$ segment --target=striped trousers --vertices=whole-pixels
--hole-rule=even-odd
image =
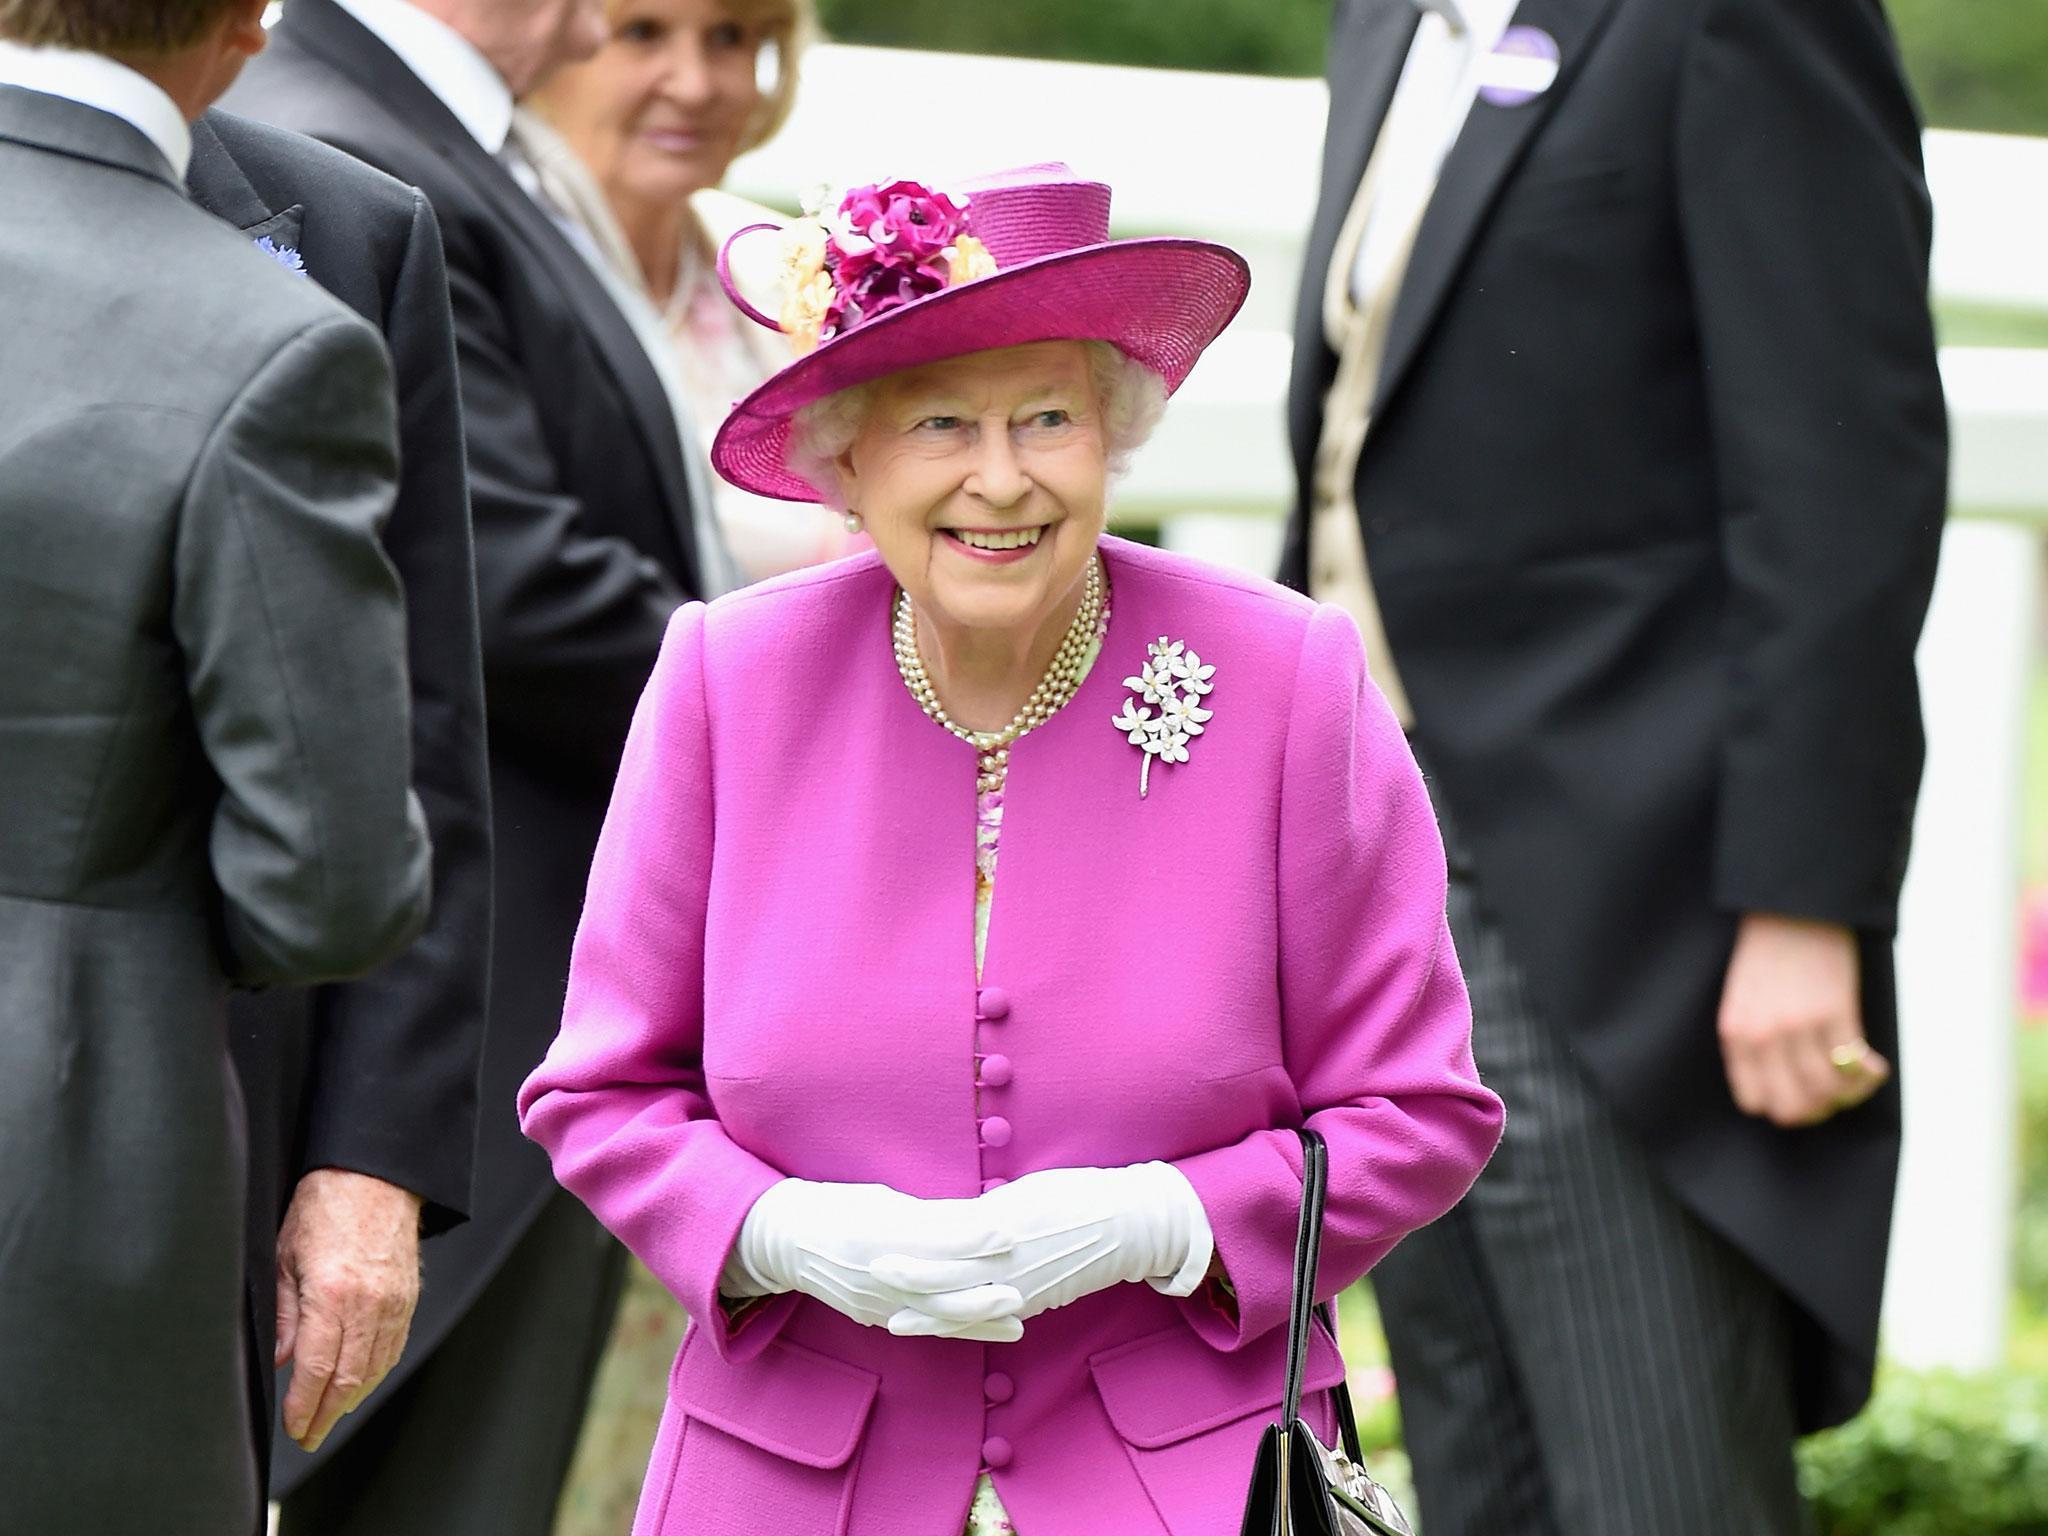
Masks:
[[[1748,1260],[1680,1205],[1572,1057],[1561,1034],[1539,1020],[1500,931],[1476,902],[1469,861],[1447,818],[1451,925],[1472,994],[1475,1054],[1483,1078],[1508,1107],[1503,1144],[1467,1199],[1445,1218],[1408,1238],[1374,1271],[1426,1536],[1796,1536],[1810,1529],[1793,1467],[1794,1409],[1788,1303]]]

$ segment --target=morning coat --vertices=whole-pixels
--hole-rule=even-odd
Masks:
[[[341,978],[387,960],[418,933],[430,910],[430,847],[410,776],[401,586],[379,543],[397,476],[389,362],[373,329],[192,204],[156,145],[113,114],[38,91],[0,86],[0,335],[0,811],[0,1526],[13,1533],[149,1530],[165,1536],[240,1536],[262,1520],[246,1387],[242,1249],[245,1124],[227,1048],[229,988]]]
[[[277,1236],[299,1178],[326,1166],[376,1176],[422,1197],[422,1232],[436,1235],[468,1216],[492,931],[489,802],[473,557],[449,300],[437,223],[422,194],[315,140],[215,109],[195,122],[187,184],[197,205],[300,263],[296,269],[379,329],[391,355],[398,413],[400,480],[381,543],[404,589],[413,779],[433,841],[433,910],[427,929],[403,955],[364,978],[310,990],[280,987],[239,994],[230,1005],[231,1052],[250,1112],[248,1279],[260,1458],[267,1464],[272,1418]]]
[[[445,249],[473,524],[487,724],[494,867],[494,935],[470,1219],[425,1251],[426,1282],[406,1355],[378,1397],[342,1421],[314,1457],[280,1447],[273,1491],[289,1493],[352,1437],[461,1320],[556,1191],[543,1158],[521,1138],[511,1106],[519,1084],[541,1058],[557,1024],[582,885],[633,708],[656,658],[669,615],[698,590],[692,515],[675,415],[647,353],[597,275],[550,218],[396,54],[333,0],[294,0],[223,104],[236,112],[319,138],[420,189],[436,215]],[[535,1457],[555,1457],[582,1404],[570,1389],[557,1402],[501,1405],[521,1423],[480,1433],[521,1435]],[[579,1321],[599,1349],[608,1316]]]
[[[1546,1026],[1557,1029],[1684,1204],[1754,1260],[1798,1306],[1800,1423],[1812,1430],[1855,1412],[1871,1384],[1900,1134],[1898,1085],[1819,1127],[1790,1133],[1740,1112],[1727,1088],[1715,1021],[1738,914],[1755,910],[1845,925],[1861,936],[1865,1026],[1875,1048],[1896,1060],[1891,947],[1923,753],[1914,653],[1933,578],[1946,500],[1947,427],[1926,291],[1931,223],[1917,120],[1879,0],[1521,0],[1514,27],[1547,35],[1562,63],[1547,91],[1478,101],[1443,166],[1396,308],[1353,494],[1389,641],[1414,712],[1417,747],[1474,856],[1478,896],[1500,924]],[[1418,24],[1414,0],[1340,0],[1333,18],[1329,131],[1296,331],[1289,423],[1299,484],[1308,487],[1334,359],[1319,314],[1330,258]],[[1291,519],[1282,580],[1307,585],[1307,498]]]

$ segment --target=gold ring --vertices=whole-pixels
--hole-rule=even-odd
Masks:
[[[1831,1050],[1829,1059],[1837,1072],[1845,1076],[1859,1076],[1866,1072],[1870,1048],[1866,1042],[1856,1042],[1836,1046]]]

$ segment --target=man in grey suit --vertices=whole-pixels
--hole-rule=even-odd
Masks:
[[[376,538],[394,495],[395,430],[389,367],[376,333],[298,275],[192,205],[181,187],[190,123],[262,43],[262,0],[0,0],[0,332],[9,337],[0,390],[0,814],[0,1460],[8,1531],[214,1536],[253,1528],[258,1511],[242,1351],[243,1112],[225,1054],[228,986],[339,977],[375,965],[413,938],[428,912],[428,841],[410,777],[401,591]]]

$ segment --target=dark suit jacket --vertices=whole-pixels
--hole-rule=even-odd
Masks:
[[[513,1108],[517,1088],[544,1053],[558,1026],[569,951],[592,853],[631,713],[654,661],[669,613],[696,592],[683,457],[671,408],[640,344],[590,268],[548,218],[395,55],[330,0],[295,0],[225,103],[233,110],[318,137],[421,189],[440,220],[451,288],[475,535],[495,832],[495,938],[472,1222],[429,1246],[423,1299],[403,1373],[444,1337],[555,1187],[542,1154],[519,1135]],[[297,1453],[282,1460],[274,1487],[294,1487],[309,1463]],[[340,1445],[364,1414],[345,1419],[328,1447]]]
[[[469,1209],[490,948],[489,809],[473,560],[448,293],[435,217],[419,193],[316,141],[216,111],[196,124],[188,184],[196,203],[255,239],[298,254],[306,275],[381,330],[392,358],[398,403],[401,481],[382,542],[405,588],[413,779],[434,840],[434,912],[428,928],[406,954],[364,979],[309,991],[281,988],[237,996],[230,1013],[232,1048],[251,1118],[248,1256],[261,1424],[270,1422],[276,1234],[297,1180],[312,1168],[335,1167],[373,1175],[420,1194],[427,1234],[464,1220]]]
[[[1945,419],[1926,298],[1929,216],[1914,113],[1877,0],[1523,0],[1514,22],[1553,34],[1563,70],[1548,94],[1524,106],[1477,105],[1444,168],[1395,316],[1356,493],[1376,588],[1425,754],[1474,850],[1481,896],[1505,927],[1545,1016],[1558,1027],[1693,1209],[1751,1253],[1801,1306],[1803,1421],[1809,1427],[1849,1415],[1869,1389],[1898,1143],[1897,1089],[1819,1129],[1789,1134],[1739,1114],[1726,1088],[1714,1022],[1736,914],[1771,911],[1846,924],[1864,934],[1867,1019],[1880,1050],[1894,1050],[1889,949],[1923,751],[1913,656],[1933,573],[1945,501]],[[1329,138],[1297,332],[1290,424],[1300,484],[1308,486],[1323,396],[1335,369],[1317,309],[1331,252],[1413,35],[1414,0],[1343,0],[1333,25]],[[1306,584],[1306,514],[1296,508],[1282,578]]]
[[[56,97],[0,86],[0,321],[8,364],[0,373],[0,934],[0,1526],[27,1533],[148,1529],[175,1536],[246,1532],[260,1516],[244,1378],[244,1123],[226,1051],[228,985],[322,981],[380,964],[413,939],[429,913],[429,843],[410,780],[401,588],[377,538],[391,506],[397,466],[389,365],[373,330],[192,206],[157,149],[121,119]]]

